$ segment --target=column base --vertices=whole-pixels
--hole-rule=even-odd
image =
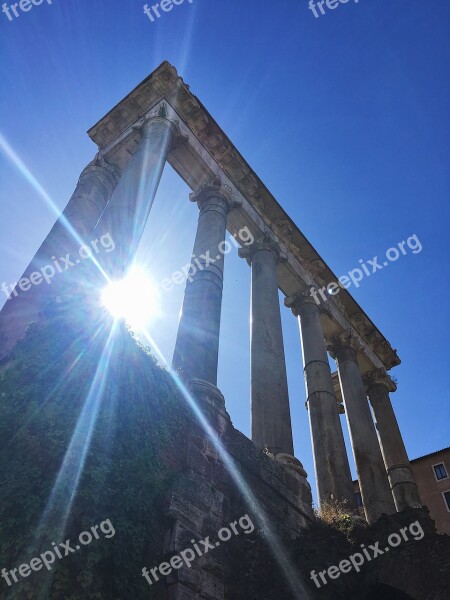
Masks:
[[[304,469],[302,463],[295,457],[291,455],[284,453],[280,453],[275,456],[276,460],[282,464],[286,467],[289,468],[295,472],[300,476],[306,479],[307,477],[307,473]]]
[[[389,467],[387,470],[388,477],[397,511],[399,512],[407,508],[418,508],[423,505],[421,501],[417,485],[411,468],[409,464],[399,464]]]
[[[195,397],[204,401],[205,401],[219,411],[222,412],[228,416],[225,407],[225,400],[223,395],[219,389],[214,385],[207,381],[193,378],[189,382],[189,388]]]
[[[274,458],[286,469],[296,482],[297,490],[296,494],[300,502],[302,511],[311,518],[315,518],[314,512],[312,506],[312,496],[311,487],[307,479],[307,473],[303,467],[302,463],[298,459],[291,455],[286,453],[279,453]]]
[[[231,421],[230,417],[225,407],[225,400],[223,395],[219,389],[214,385],[207,381],[199,379],[190,379],[188,386],[194,397],[198,402],[198,407],[205,415],[213,427],[217,430],[219,437],[222,437]]]

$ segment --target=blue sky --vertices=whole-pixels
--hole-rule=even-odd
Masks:
[[[10,21],[0,12],[2,134],[60,209],[64,209],[81,171],[96,151],[85,132],[165,59],[172,63],[332,269],[340,275],[416,233],[424,249],[418,254],[409,253],[349,290],[398,351],[403,363],[391,372],[399,378],[399,391],[391,396],[411,458],[449,445],[448,338],[449,215],[450,69],[450,4],[443,0],[366,0],[344,3],[316,20],[304,0],[188,0],[153,23],[143,14],[143,0],[54,0],[52,6],[45,3]],[[52,226],[56,216],[13,164],[0,151],[0,281],[15,282]],[[245,433],[249,434],[249,268],[235,253],[227,256],[219,379],[233,423]],[[138,257],[158,280],[188,262],[194,239],[197,215],[184,183],[167,166]],[[296,453],[312,476],[313,471],[297,322],[287,309],[282,310]],[[166,355],[171,357],[183,291],[181,285],[163,299],[163,315],[152,333]]]

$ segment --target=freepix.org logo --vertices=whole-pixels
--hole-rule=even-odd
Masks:
[[[310,289],[310,294],[314,299],[317,304],[327,301],[329,296],[335,296],[343,289],[347,289],[353,284],[357,289],[360,285],[360,283],[365,277],[369,277],[378,271],[388,267],[390,263],[397,261],[400,256],[404,256],[409,253],[405,246],[415,254],[422,252],[422,245],[416,234],[415,234],[400,242],[395,246],[388,249],[385,254],[386,261],[380,262],[377,255],[370,260],[365,261],[359,258],[359,266],[349,271],[347,275],[340,276],[336,282],[331,282],[319,289],[312,287]]]
[[[91,241],[90,245],[83,244],[78,251],[79,258],[72,259],[70,253],[58,258],[55,256],[51,256],[52,264],[46,264],[38,270],[30,274],[29,277],[23,277],[17,282],[9,284],[2,282],[0,288],[9,301],[13,296],[17,297],[19,293],[18,289],[22,292],[26,292],[30,290],[33,285],[37,286],[45,281],[49,286],[57,274],[63,273],[71,268],[75,267],[83,260],[91,258],[95,253],[98,254],[102,249],[107,253],[112,252],[115,248],[115,244],[111,234],[108,233],[103,235],[98,239]]]
[[[246,535],[250,534],[256,529],[248,513],[239,519],[220,529],[217,535],[220,541],[210,541],[210,535],[202,540],[191,539],[192,547],[188,547],[172,557],[169,562],[162,562],[156,567],[149,570],[145,567],[142,570],[142,575],[147,581],[150,586],[159,581],[160,576],[165,577],[171,574],[173,570],[177,570],[185,566],[189,569],[198,557],[202,557],[219,547],[222,542],[228,542],[233,536],[238,536],[241,531]]]
[[[59,543],[52,542],[52,548],[31,559],[29,563],[23,563],[17,568],[8,570],[4,567],[1,571],[1,576],[6,582],[9,587],[20,581],[17,575],[25,579],[35,572],[39,571],[45,567],[49,572],[57,559],[60,560],[80,550],[83,546],[87,546],[94,540],[100,539],[99,529],[106,539],[113,538],[116,532],[109,518],[98,525],[93,526],[90,530],[81,532],[78,538],[79,543],[72,547],[70,539]],[[64,550],[64,555],[61,551]]]
[[[329,9],[327,10],[333,10],[337,8],[341,4],[346,4],[351,0],[319,0],[318,2],[314,2],[314,0],[309,0],[309,3],[308,7],[312,12],[315,18],[319,18],[319,16],[327,14],[325,10],[324,5]],[[360,0],[354,0],[354,3],[358,4]]]
[[[7,18],[10,22],[20,17],[24,13],[29,12],[33,7],[38,6],[43,4],[52,5],[53,0],[19,0],[21,1],[10,4],[6,3],[6,2],[2,4],[2,12]]]
[[[313,569],[310,573],[311,579],[315,584],[317,588],[328,583],[327,576],[331,581],[339,578],[342,574],[346,574],[353,570],[358,573],[366,562],[369,562],[397,547],[403,543],[409,541],[411,536],[414,541],[419,541],[424,538],[425,533],[419,521],[415,521],[408,526],[400,529],[398,533],[396,532],[390,534],[387,539],[387,544],[384,549],[380,548],[381,542],[378,541],[369,545],[368,549],[364,543],[360,545],[361,551],[353,554],[346,559],[341,560],[338,565],[332,565],[322,571],[317,572]]]
[[[159,3],[155,3],[154,5],[145,4],[143,8],[144,14],[148,17],[151,22],[155,22],[155,20],[161,18],[162,13],[167,13],[173,10],[174,6],[178,6],[184,3],[185,1],[192,5],[193,0],[163,0]]]

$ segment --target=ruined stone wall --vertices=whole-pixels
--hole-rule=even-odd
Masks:
[[[256,502],[250,503],[209,437],[196,421],[192,420],[189,440],[183,440],[186,450],[185,471],[178,479],[170,495],[167,514],[173,521],[167,533],[165,550],[167,558],[191,545],[191,540],[208,536],[217,540],[217,531],[247,512],[255,524],[255,531],[250,535],[239,535],[196,561],[190,569],[183,568],[168,576],[167,598],[171,600],[253,600],[274,600],[294,598],[341,599],[402,598],[412,598],[416,600],[443,600],[450,597],[450,537],[437,534],[426,509],[411,509],[389,516],[384,516],[371,527],[357,524],[344,531],[314,519],[311,510],[311,497],[303,481],[301,486],[287,468],[260,450],[232,426],[225,411],[204,399],[200,403],[219,436],[220,442],[232,458],[239,474]],[[409,534],[409,540],[365,563],[358,572],[347,573],[319,588],[312,582],[310,572],[327,569],[366,547],[378,544],[384,550],[388,536],[418,522],[424,534],[420,541]],[[276,548],[263,530],[268,524],[282,545],[285,554],[280,561]],[[294,591],[287,575],[289,565],[295,567],[295,580],[305,586],[305,590]],[[260,520],[261,512],[266,517]]]

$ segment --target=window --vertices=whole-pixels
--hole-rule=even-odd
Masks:
[[[357,491],[359,492],[355,492],[356,504],[358,508],[363,507],[362,496],[361,497],[361,492]],[[450,492],[449,493],[450,495]]]
[[[440,464],[433,465],[434,473],[435,471],[435,476],[438,481],[444,479],[448,478],[448,476],[444,463],[438,463]]]
[[[447,509],[450,513],[450,489],[449,491],[443,492],[444,501],[445,501],[447,508]]]

